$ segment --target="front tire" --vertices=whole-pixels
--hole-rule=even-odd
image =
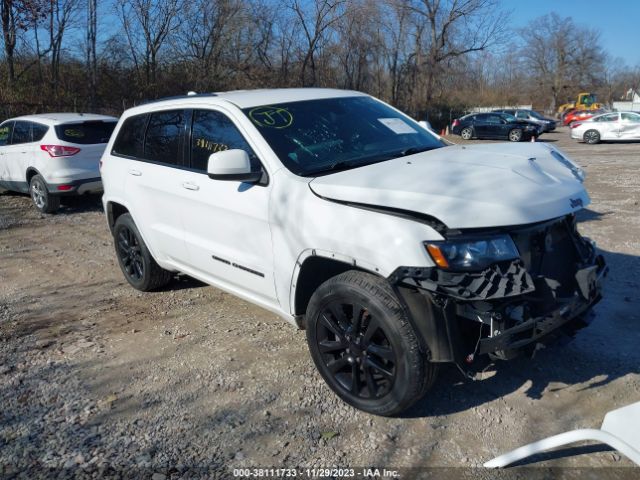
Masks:
[[[465,127],[461,132],[461,137],[465,140],[471,140],[473,136],[473,129],[469,127]]]
[[[599,132],[596,130],[591,129],[589,130],[588,130],[584,133],[583,138],[584,142],[588,144],[596,144],[600,142],[601,138]]]
[[[435,380],[435,365],[428,362],[427,355],[420,351],[419,340],[400,302],[387,282],[383,279],[370,274],[356,271],[349,271],[328,280],[319,287],[310,300],[306,316],[306,335],[313,361],[327,384],[342,400],[358,409],[374,414],[387,416],[397,414],[408,408],[422,396]]]
[[[60,208],[60,197],[51,195],[48,190],[45,182],[42,176],[36,173],[31,179],[29,185],[29,193],[34,205],[40,212],[49,214],[54,213]]]
[[[516,128],[511,130],[508,135],[509,141],[516,142],[520,142],[522,139],[523,133],[521,129]]]
[[[116,253],[120,267],[127,281],[136,289],[142,291],[151,291],[163,287],[171,280],[172,273],[161,268],[153,258],[142,238],[130,214],[126,213],[119,216],[114,225],[113,235]]]

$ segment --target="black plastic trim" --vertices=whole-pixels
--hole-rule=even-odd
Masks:
[[[232,266],[239,269],[255,275],[264,278],[264,273],[258,271],[242,265],[217,256],[215,255],[211,255],[212,259],[213,259],[227,265]]]

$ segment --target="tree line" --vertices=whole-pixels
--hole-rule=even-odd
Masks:
[[[595,91],[605,103],[640,85],[640,66],[630,67],[603,51],[598,31],[552,13],[538,18],[519,30],[510,28],[508,3],[497,0],[101,0],[0,0],[0,15],[3,43],[0,76],[3,116],[51,110],[71,110],[115,113],[149,99],[195,91],[204,92],[273,87],[331,87],[366,91],[417,117],[433,117],[436,123],[449,113],[478,105],[534,104],[534,108],[552,110],[581,91]]]

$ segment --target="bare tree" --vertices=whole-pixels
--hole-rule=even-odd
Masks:
[[[499,3],[495,0],[410,0],[407,5],[421,21],[425,21],[428,33],[425,37],[426,44],[424,61],[425,89],[425,98],[428,103],[433,99],[437,80],[447,63],[457,58],[471,53],[485,50],[503,40],[507,15],[499,7]]]
[[[520,33],[523,41],[522,54],[526,64],[537,84],[549,97],[550,108],[554,110],[563,100],[575,98],[576,88],[585,88],[596,79],[594,74],[601,71],[601,66],[604,60],[599,42],[599,33],[593,29],[577,27],[571,18],[563,18],[554,13],[533,19]]]
[[[97,0],[87,0],[87,9],[86,50],[86,55],[87,75],[91,108],[95,108],[97,101],[97,56],[96,52],[97,44]]]
[[[139,78],[142,77],[141,69],[144,73],[143,82],[145,89],[151,92],[157,91],[158,55],[167,38],[177,27],[179,23],[178,13],[181,5],[181,0],[118,0],[118,11],[129,46],[132,58]]]
[[[0,21],[2,28],[5,56],[7,64],[8,78],[8,84],[13,85],[16,79],[15,64],[15,53],[18,34],[19,30],[26,30],[36,22],[42,13],[43,7],[45,0],[0,0]]]
[[[50,80],[51,89],[54,96],[57,97],[60,77],[60,67],[64,36],[71,24],[77,17],[77,12],[78,0],[49,0],[46,14],[48,18],[48,23],[49,45],[48,50],[50,58],[51,77]]]
[[[302,86],[312,86],[317,84],[317,54],[325,45],[329,36],[330,30],[334,25],[344,14],[344,0],[319,0],[312,2],[302,2],[298,0],[290,0],[287,5],[293,12],[295,18],[302,29],[304,41],[302,49],[302,59],[300,73],[300,82]]]
[[[362,90],[370,84],[373,74],[373,69],[377,63],[376,59],[381,58],[384,44],[380,34],[381,12],[378,2],[371,0],[353,0],[336,26],[338,41],[334,44],[335,56],[340,64],[339,72],[342,79],[340,86],[350,89]]]
[[[237,20],[244,7],[242,0],[195,0],[187,4],[182,11],[183,21],[176,32],[173,50],[183,59],[187,60],[194,85],[197,90],[216,89],[223,75],[224,65],[223,56],[227,51],[230,32],[237,27]]]

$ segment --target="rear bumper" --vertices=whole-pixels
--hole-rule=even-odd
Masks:
[[[103,187],[101,177],[95,177],[93,178],[80,179],[54,183],[47,183],[48,190],[51,195],[62,196],[72,195],[95,194],[101,193],[103,191]]]

